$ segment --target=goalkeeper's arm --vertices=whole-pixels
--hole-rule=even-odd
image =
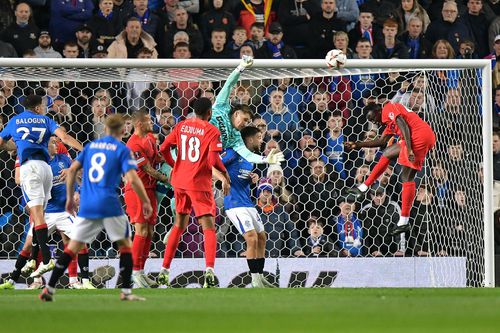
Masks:
[[[241,72],[242,72],[253,64],[253,57],[249,56],[243,56],[237,68],[230,74],[221,90],[217,96],[215,102],[214,107],[229,104],[229,97],[231,92],[233,88],[236,84],[240,77]],[[230,112],[230,108],[228,108],[228,112]]]
[[[283,153],[275,150],[275,149],[271,150],[268,156],[263,156],[256,154],[252,152],[243,144],[233,148],[239,155],[249,162],[257,164],[261,164],[265,163],[274,164],[284,161],[284,157]]]

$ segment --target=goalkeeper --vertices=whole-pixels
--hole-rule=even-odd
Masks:
[[[282,152],[275,152],[274,148],[267,156],[263,156],[253,153],[246,147],[241,135],[240,130],[247,126],[252,121],[253,113],[248,105],[238,105],[231,107],[229,95],[237,82],[242,72],[253,64],[253,57],[249,56],[243,56],[239,65],[229,76],[226,82],[217,96],[214,104],[212,107],[212,116],[209,122],[217,127],[221,134],[221,138],[223,149],[231,148],[235,151],[243,158],[249,162],[258,164],[267,163],[273,164],[284,161],[284,157]]]

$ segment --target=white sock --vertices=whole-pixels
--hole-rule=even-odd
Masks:
[[[169,272],[169,268],[162,267],[161,270],[162,271],[164,271]]]
[[[363,184],[358,185],[358,189],[362,192],[364,193],[365,192],[368,190],[368,186],[366,184],[362,183]]]
[[[142,274],[141,273],[141,271],[139,270],[133,270],[132,275],[135,276]]]
[[[121,289],[123,293],[127,295],[131,294],[131,291],[133,291],[129,288],[123,288]]]
[[[87,278],[83,278],[82,281],[82,283],[89,283],[90,281],[91,280]]]
[[[400,218],[397,224],[397,226],[407,225],[409,222],[409,217],[400,216]]]
[[[260,277],[261,278],[259,273],[251,273],[252,282],[253,281],[259,281]]]
[[[207,267],[206,270],[206,272],[210,272],[209,271],[213,273],[214,273],[214,268],[212,267]]]
[[[72,284],[78,282],[78,278],[76,277],[69,277],[69,281],[71,285]]]
[[[8,280],[8,281],[11,285],[15,285],[15,281],[11,279]]]
[[[46,287],[48,291],[50,294],[54,294],[56,290],[55,288],[51,287],[48,285]]]

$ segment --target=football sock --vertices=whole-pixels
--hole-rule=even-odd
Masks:
[[[258,261],[258,273],[263,274],[264,267],[265,263],[265,258],[263,257],[264,258],[259,258],[255,259]]]
[[[260,259],[247,259],[247,263],[249,268],[250,273],[259,273],[259,264],[258,260]]]
[[[41,225],[35,226],[33,231],[36,233],[37,241],[38,241],[38,245],[42,254],[44,264],[48,264],[51,258],[51,254],[47,243],[48,241],[48,231],[46,223]]]
[[[34,260],[38,260],[37,259],[39,252],[39,248],[35,230],[33,228],[32,233],[32,246],[31,255],[30,259]]]
[[[80,273],[82,280],[84,279],[88,279],[89,275],[89,259],[88,250],[89,249],[85,248],[79,252],[78,255],[78,265],[80,268]]]
[[[130,293],[130,289],[132,288],[132,283],[131,279],[133,263],[131,247],[120,247],[119,252],[120,250],[120,263],[119,261],[120,268],[120,272],[122,284],[122,291],[125,293]]]
[[[77,278],[78,275],[77,270],[77,256],[74,256],[68,266],[68,272],[69,278],[70,276],[70,282],[74,282],[75,281],[71,281],[71,278]],[[64,245],[64,250],[68,249],[67,248],[67,245]]]
[[[152,241],[152,238],[150,237],[146,237],[145,240],[143,250],[141,265],[141,270],[144,270],[146,260],[149,258],[149,254]]]
[[[397,225],[399,226],[408,224],[410,212],[416,192],[416,186],[415,182],[403,182],[402,187],[402,199],[401,216],[399,221]]]
[[[366,189],[363,191],[363,189],[358,187],[360,190],[364,192],[366,191],[367,187],[371,186],[383,173],[387,168],[390,162],[390,161],[387,157],[383,156],[382,156],[379,161],[375,166],[368,177],[363,184],[366,185]]]
[[[29,252],[22,250],[19,255],[16,261],[15,265],[15,269],[11,274],[10,279],[14,281],[12,282],[17,282],[21,274],[21,270],[24,266],[28,260],[30,255]]]
[[[168,269],[170,268],[171,261],[172,261],[174,256],[175,256],[180,239],[184,231],[177,227],[175,224],[171,230],[170,234],[165,251],[164,256],[162,267]]]
[[[140,271],[141,269],[143,257],[144,246],[146,239],[145,237],[136,234],[134,237],[133,242],[132,248],[133,266],[133,270],[136,271]]]
[[[215,229],[205,229],[204,231],[203,229],[204,237],[204,245],[205,255],[206,267],[209,268],[214,268],[216,252],[217,243]]]
[[[76,254],[72,252],[68,249],[65,249],[63,253],[59,258],[56,263],[48,284],[48,288],[49,292],[53,293],[56,285],[61,276],[62,276],[72,260],[76,255]]]

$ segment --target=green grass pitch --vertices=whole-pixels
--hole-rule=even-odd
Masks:
[[[306,333],[331,332],[355,332],[359,333],[380,332],[468,332],[500,332],[500,289],[273,289],[152,289],[135,291],[140,295],[147,297],[147,302],[121,302],[118,298],[118,290],[58,290],[54,303],[43,303],[36,298],[39,291],[0,291],[0,332],[69,332],[73,333],[116,332],[200,332],[230,333],[249,332],[302,332]]]

